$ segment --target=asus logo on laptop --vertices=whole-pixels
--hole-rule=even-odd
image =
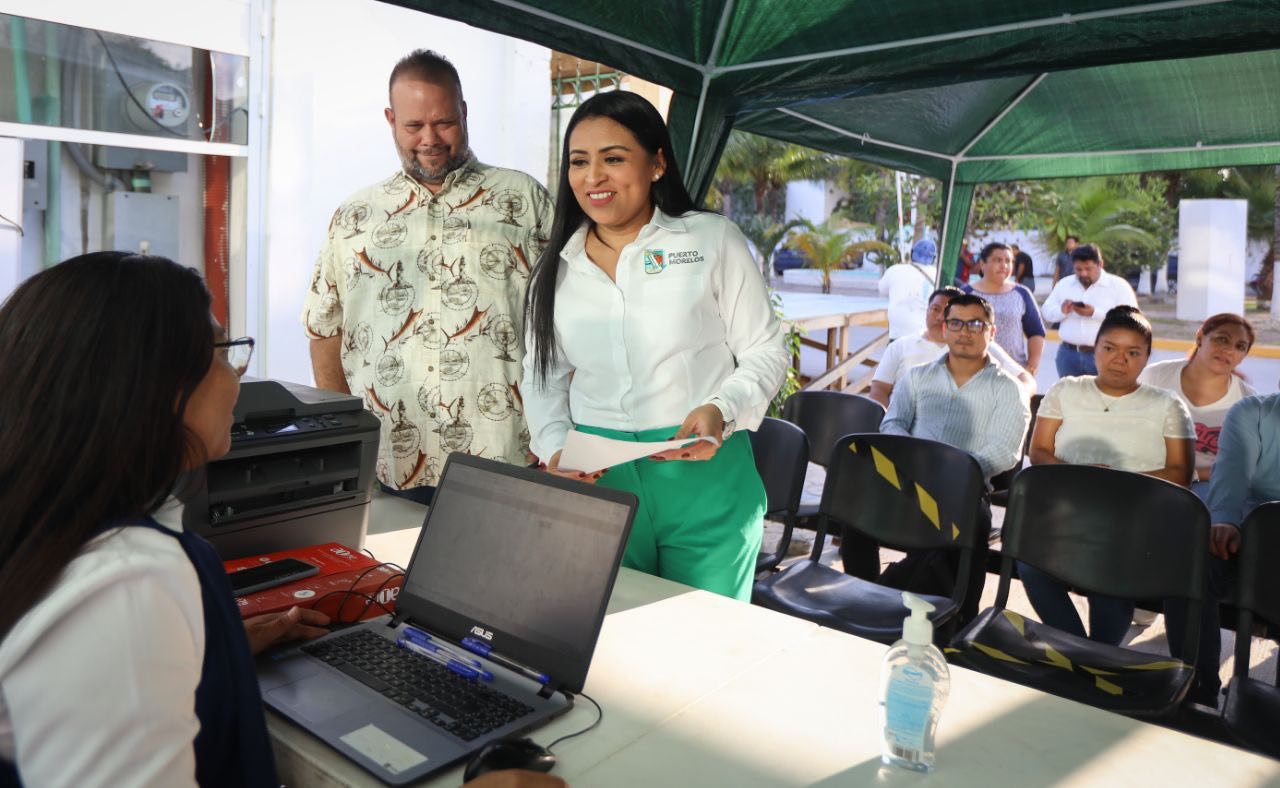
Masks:
[[[491,641],[493,637],[493,632],[486,630],[479,626],[475,626],[470,629],[471,633],[488,641]]]

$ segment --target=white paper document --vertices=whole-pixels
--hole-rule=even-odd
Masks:
[[[645,457],[665,450],[684,447],[700,441],[707,441],[719,447],[720,442],[717,438],[692,436],[684,439],[658,442],[637,442],[617,440],[581,432],[575,430],[568,433],[559,461],[559,469],[586,472],[592,472]]]

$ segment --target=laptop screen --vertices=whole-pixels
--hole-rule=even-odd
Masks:
[[[456,641],[469,636],[487,640],[496,652],[546,673],[570,688],[581,688],[612,587],[634,509],[634,498],[624,493],[561,480],[544,473],[474,458],[453,456],[440,482],[398,603],[406,615]]]

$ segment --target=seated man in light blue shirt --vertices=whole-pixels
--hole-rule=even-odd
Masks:
[[[1235,562],[1231,560],[1240,547],[1240,525],[1252,509],[1265,502],[1280,500],[1280,398],[1279,394],[1245,397],[1232,406],[1225,417],[1219,438],[1219,450],[1210,481],[1208,500],[1212,526],[1210,535],[1207,596],[1202,607],[1200,643],[1197,660],[1196,681],[1187,697],[1189,701],[1216,707],[1220,688],[1221,641],[1219,601],[1227,597],[1234,582]],[[1178,657],[1186,623],[1186,603],[1181,600],[1168,600],[1164,607],[1171,653]]]
[[[1021,457],[1021,449],[1030,418],[1029,396],[1016,379],[994,363],[987,351],[995,332],[993,307],[986,300],[974,293],[953,297],[944,314],[944,337],[949,351],[937,360],[912,368],[894,388],[880,431],[887,434],[907,435],[950,444],[975,456],[986,480],[1016,465]],[[939,559],[930,551],[920,551],[887,568],[880,578],[881,583],[897,587],[919,585],[922,565]],[[971,572],[971,584],[961,616],[964,621],[975,616],[985,576],[986,551],[978,551]],[[865,563],[852,554],[867,549],[866,541],[846,538],[842,544],[842,556],[850,552],[845,564]],[[917,587],[912,590],[949,596],[952,589]],[[982,530],[989,528],[990,514],[984,502],[980,520]],[[955,578],[959,552],[946,551]]]

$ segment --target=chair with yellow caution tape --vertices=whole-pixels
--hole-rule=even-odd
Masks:
[[[788,397],[783,407],[782,418],[803,430],[809,442],[810,462],[825,467],[832,455],[832,450],[837,440],[847,434],[877,432],[885,413],[885,407],[866,396],[835,391],[800,391]],[[810,504],[801,504],[798,513],[800,518],[809,518],[817,515],[817,509]]]
[[[1274,568],[1275,557],[1280,555],[1280,501],[1263,504],[1252,511],[1241,526],[1242,545],[1238,555],[1238,575],[1235,600],[1238,611],[1233,672],[1222,711],[1222,720],[1229,732],[1245,747],[1280,758],[1280,672],[1277,673],[1277,685],[1249,677],[1251,637],[1255,618],[1263,619],[1274,628],[1280,625],[1280,575]]]
[[[1135,716],[1156,717],[1175,713],[1193,679],[1206,568],[1209,516],[1204,504],[1186,488],[1149,476],[1100,467],[1072,465],[1042,465],[1026,468],[1013,479],[1003,533],[1000,582],[995,603],[954,638],[946,657],[957,664],[1084,703]],[[1066,633],[1006,609],[1016,559],[1039,569],[1080,591],[1127,599],[1186,599],[1189,603],[1189,620],[1184,643],[1187,661],[1106,644]]]
[[[980,467],[972,455],[948,445],[915,437],[869,433],[844,436],[835,443],[828,463],[814,546],[809,558],[754,584],[753,603],[886,644],[901,638],[903,620],[908,614],[899,590],[850,575],[820,563],[826,537],[833,522],[883,545],[906,550],[955,550],[961,552],[958,573],[951,596],[922,595],[937,608],[930,616],[939,634],[962,607],[976,549],[985,549],[985,533],[979,533],[979,511],[984,485]]]

